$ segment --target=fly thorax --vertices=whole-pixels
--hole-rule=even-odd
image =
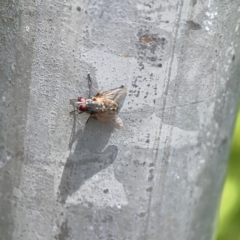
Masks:
[[[86,103],[87,108],[86,106],[86,112],[90,113],[93,112],[102,112],[102,110],[103,106],[101,102],[92,100],[93,99],[88,99],[87,98]]]

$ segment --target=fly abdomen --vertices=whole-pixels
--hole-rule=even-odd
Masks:
[[[112,111],[116,112],[118,108],[118,105],[115,101],[107,99],[105,99],[103,100],[104,110],[107,111]]]

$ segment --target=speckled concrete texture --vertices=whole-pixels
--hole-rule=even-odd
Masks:
[[[142,1],[129,0],[115,1],[51,0],[47,1],[9,0],[1,3],[0,32],[1,36],[0,127],[0,189],[0,234],[3,240],[15,239],[26,240],[38,239],[77,240],[174,240],[178,239],[191,240],[213,239],[215,225],[221,191],[226,169],[229,149],[239,96],[239,14],[240,4],[236,1],[200,1],[196,0]],[[69,98],[88,97],[89,93],[87,78],[88,71],[92,77],[94,86],[101,92],[124,85],[128,87],[128,94],[120,103],[119,115],[124,120],[124,128],[117,131],[93,118],[87,122],[88,114],[68,114],[74,109]]]

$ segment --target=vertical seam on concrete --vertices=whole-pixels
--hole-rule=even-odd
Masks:
[[[183,0],[179,3],[179,11],[177,15],[176,28],[172,31],[174,32],[173,36],[174,35],[172,43],[172,47],[170,56],[171,56],[169,63],[169,70],[167,74],[167,78],[165,82],[164,81],[164,86],[165,90],[163,92],[163,97],[162,120],[164,117],[164,113],[167,99],[168,95],[168,89],[170,81],[172,69],[172,67],[176,45],[178,34],[179,29],[179,25],[181,18],[182,9],[183,5]],[[157,147],[154,159],[155,167],[155,171],[156,169],[156,163],[158,159],[160,138],[162,127],[162,121],[161,121],[159,130],[156,138],[154,139],[157,139]],[[160,194],[159,198],[162,199],[163,195],[164,189],[163,187],[165,178],[163,176],[164,172],[166,175],[166,169],[168,165],[166,163],[163,168],[161,170],[160,186],[162,186],[161,194]],[[149,217],[152,200],[152,192],[151,192],[149,197],[148,206],[148,211],[146,224],[145,233],[149,232],[148,228],[149,226]],[[164,155],[162,156],[169,156],[170,153],[166,153],[164,149]],[[161,200],[160,201],[160,207],[161,205]],[[163,148],[166,149],[166,148],[167,147]]]

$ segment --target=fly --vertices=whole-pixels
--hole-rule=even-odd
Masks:
[[[78,98],[75,102],[76,111],[80,114],[84,112],[89,113],[91,118],[92,117],[101,121],[102,122],[111,126],[118,129],[123,127],[123,122],[121,118],[117,115],[118,105],[117,101],[118,102],[121,98],[125,96],[127,92],[127,88],[126,87],[122,85],[121,87],[117,88],[101,93],[95,88],[92,86],[92,82],[89,72],[88,75],[89,86],[94,89],[97,93],[95,96],[89,99],[86,99],[82,97],[78,97]]]

